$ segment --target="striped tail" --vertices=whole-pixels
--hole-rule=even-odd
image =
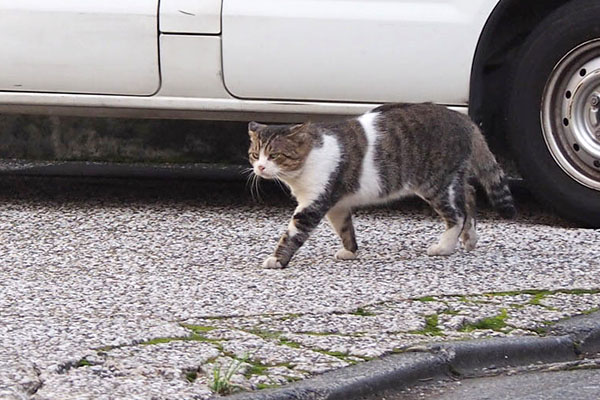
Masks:
[[[474,126],[475,130],[472,141],[472,156],[471,169],[482,185],[487,194],[491,204],[503,218],[514,218],[516,214],[516,210],[511,192],[508,186],[507,180],[502,170],[491,153],[483,136],[478,127]]]

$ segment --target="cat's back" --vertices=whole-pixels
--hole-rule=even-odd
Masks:
[[[435,132],[439,130],[443,130],[454,135],[468,135],[472,124],[468,116],[452,110],[444,106],[431,103],[394,103],[382,105],[374,109],[369,113],[378,113],[381,127],[385,130],[394,130],[392,128],[397,128],[407,132],[416,132],[420,133]]]
[[[429,103],[396,103],[380,106],[367,113],[377,115],[377,129],[381,140],[384,147],[399,150],[399,146],[409,151],[427,150],[427,152],[436,151],[447,153],[458,153],[462,154],[470,152],[473,132],[477,130],[469,117],[440,105]]]

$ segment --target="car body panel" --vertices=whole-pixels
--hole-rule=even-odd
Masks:
[[[446,104],[467,104],[471,65],[480,33],[497,0],[244,0],[225,0],[223,10],[223,63],[225,84],[233,95],[242,98],[305,100],[385,102],[402,101],[434,101]]]
[[[160,78],[158,58],[157,21],[158,0],[105,0],[101,1],[85,0],[0,0],[0,90],[9,91],[145,95],[153,95],[160,87]]]
[[[221,64],[221,39],[217,36],[189,35],[160,35],[162,84],[156,97],[213,98],[227,98],[231,97],[224,87],[222,79]]]
[[[160,31],[164,33],[212,34],[217,34],[221,32],[221,0],[161,0],[160,5]]]
[[[333,116],[357,114],[388,101],[432,101],[466,110],[471,62],[482,27],[498,0],[318,0],[223,0],[223,27],[221,23],[221,0],[160,0],[160,14],[158,0],[131,0],[126,2],[81,0],[0,0],[0,58],[0,112],[31,113],[221,119],[260,119],[266,121],[295,121],[311,116],[317,119]],[[295,63],[299,55],[315,59]]]

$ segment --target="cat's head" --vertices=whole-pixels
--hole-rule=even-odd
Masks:
[[[256,175],[268,179],[279,179],[292,178],[299,175],[306,159],[313,145],[309,124],[291,125],[265,125],[254,122],[249,122],[248,129],[251,142],[248,153],[250,162]]]

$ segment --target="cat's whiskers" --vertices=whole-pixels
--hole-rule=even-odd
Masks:
[[[250,185],[253,178],[253,169],[251,168],[246,168],[242,170],[241,173],[245,175],[248,175],[246,179],[246,189]],[[250,189],[252,190],[251,186]]]
[[[284,183],[285,183],[291,179],[293,179],[296,175],[295,173],[291,173],[286,171],[281,171],[281,170],[276,173],[275,178]]]
[[[260,185],[259,187],[260,178],[258,175],[254,174],[253,173],[252,178],[251,193],[254,201],[262,202],[262,197],[260,193]]]
[[[249,167],[247,168],[243,168],[241,171],[242,174],[245,175],[250,175],[254,172],[253,167]],[[249,177],[250,179],[250,176]]]
[[[278,185],[281,189],[285,191],[285,187],[286,185],[284,181],[283,182],[279,175],[279,174],[275,176],[274,175],[273,179]]]
[[[250,192],[252,197],[254,201],[262,202],[262,198],[260,194],[259,181],[260,177],[254,173],[254,168],[246,168],[242,170],[242,174],[248,174],[246,181],[246,187],[250,186]]]

